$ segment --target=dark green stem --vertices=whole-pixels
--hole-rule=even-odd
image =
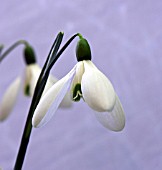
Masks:
[[[31,134],[32,130],[32,118],[37,105],[39,102],[45,86],[51,69],[54,64],[62,53],[72,41],[77,35],[73,36],[73,38],[69,39],[69,40],[62,48],[58,53],[58,51],[63,37],[63,33],[60,32],[57,37],[50,51],[46,61],[40,75],[36,86],[31,104],[28,115],[22,138],[19,150],[14,168],[14,170],[21,170],[24,160],[26,153],[27,148]]]
[[[46,82],[48,78],[49,72],[45,73],[46,71],[46,67],[48,67],[49,62],[53,56],[54,54],[55,56],[57,52],[61,43],[63,36],[63,34],[59,33],[50,51],[46,61],[39,77],[32,100],[28,115],[25,126],[21,142],[19,150],[16,161],[14,168],[14,170],[21,170],[24,160],[26,153],[27,148],[31,134],[32,130],[32,117],[43,92],[44,88],[46,84]]]
[[[54,64],[60,56],[68,46],[74,39],[76,37],[80,35],[78,32],[77,34],[73,35],[65,44],[57,54],[55,57],[55,58],[52,59],[49,65],[48,70],[50,70],[53,66]]]
[[[18,46],[22,44],[25,44],[23,45],[28,46],[29,45],[27,41],[23,40],[20,40],[15,43],[4,52],[0,57],[0,62],[14,49]]]

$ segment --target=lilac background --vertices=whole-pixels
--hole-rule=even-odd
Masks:
[[[107,75],[112,82],[122,102],[126,115],[126,127],[122,132],[118,133],[109,131],[100,125],[96,119],[92,111],[84,102],[74,103],[73,108],[69,110],[60,109],[47,126],[39,129],[34,129],[23,168],[25,170],[88,170],[153,170],[160,170],[162,166],[162,107],[161,103],[162,99],[162,6],[162,0],[102,0],[98,1],[86,0],[70,1],[64,0],[57,1],[49,0],[30,0],[26,1],[18,0],[1,0],[0,7],[0,41],[8,47],[17,40],[22,39],[28,40],[34,47],[36,51],[39,63],[42,67],[56,34],[60,31],[65,31],[64,42],[75,33],[79,32],[88,39],[91,45],[93,56],[93,61],[97,66],[101,70]],[[4,122],[0,124],[0,166],[7,170],[11,170],[14,164],[24,125],[30,103],[30,99],[24,98],[22,93],[10,117]],[[2,98],[3,92],[13,79],[22,72],[25,67],[22,57],[22,46],[13,51],[1,64],[0,69],[0,98]],[[73,67],[76,62],[74,50],[77,41],[75,40],[66,51],[51,72],[60,79],[63,76]]]

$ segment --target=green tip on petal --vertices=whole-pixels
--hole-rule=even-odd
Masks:
[[[80,101],[81,96],[82,98],[81,84],[76,84],[76,85],[73,91],[73,101],[77,102]]]
[[[81,34],[78,34],[79,38],[80,38],[77,44],[76,51],[76,55],[78,63],[80,61],[87,60],[91,60],[91,52],[89,44],[87,40],[83,38]]]
[[[36,63],[36,59],[34,49],[29,45],[27,45],[24,50],[24,55],[25,61],[27,65]]]
[[[26,96],[30,96],[30,85],[29,84],[27,85],[26,86],[24,90],[24,93]]]

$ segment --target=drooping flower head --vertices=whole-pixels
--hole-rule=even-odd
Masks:
[[[45,125],[51,118],[55,113],[60,103],[63,99],[66,93],[70,90],[72,101],[78,101],[82,98],[95,112],[97,118],[102,125],[111,130],[116,131],[120,131],[124,128],[125,122],[125,118],[123,109],[118,97],[117,96],[111,83],[107,77],[100,71],[97,68],[91,61],[91,52],[90,47],[86,39],[81,36],[78,42],[76,50],[76,54],[78,63],[74,67],[67,75],[53,85],[41,99],[35,111],[32,121],[33,127],[39,127]]]
[[[26,65],[25,70],[23,73],[23,75],[17,77],[9,86],[3,96],[0,105],[0,121],[2,121],[6,119],[8,117],[12,110],[17,100],[17,98],[22,86],[23,86],[23,90],[26,97],[27,96],[32,97],[34,93],[35,87],[38,79],[41,72],[41,70],[40,66],[36,63],[36,59],[34,51],[32,47],[28,45],[28,46],[25,47],[24,52],[24,58]],[[58,81],[56,78],[51,75],[49,75],[45,88],[42,95],[44,95],[48,89],[52,87],[52,85]],[[61,102],[61,106],[66,107],[70,107],[71,105],[71,101],[69,100],[70,96],[71,95],[67,94],[66,95],[62,103]]]

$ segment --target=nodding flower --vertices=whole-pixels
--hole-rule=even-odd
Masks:
[[[107,77],[95,66],[91,60],[91,54],[90,47],[86,39],[81,36],[77,45],[76,52],[77,59],[77,63],[69,73],[64,77],[55,83],[47,92],[41,99],[35,111],[33,116],[32,123],[34,127],[40,127],[46,124],[56,112],[59,105],[62,101],[67,92],[70,92],[72,101],[77,102],[82,98],[84,102],[88,104],[89,107],[93,109],[97,119],[103,126],[113,131],[120,131],[124,128],[125,124],[125,115],[122,106],[118,97],[111,83]]]
[[[29,46],[25,49],[24,53],[26,65],[25,70],[22,75],[23,76],[18,76],[9,86],[5,92],[0,103],[0,121],[2,121],[6,119],[10,114],[17,100],[18,95],[21,90],[23,85],[23,89],[25,96],[33,97],[31,96],[33,96],[36,84],[42,69],[41,68],[36,62],[35,54],[34,53],[33,49]],[[59,80],[57,79],[51,75],[49,75],[45,88],[42,95],[43,96],[48,90],[50,88]],[[64,98],[60,106],[65,107],[70,107],[72,103],[70,99],[70,94],[67,93]]]

